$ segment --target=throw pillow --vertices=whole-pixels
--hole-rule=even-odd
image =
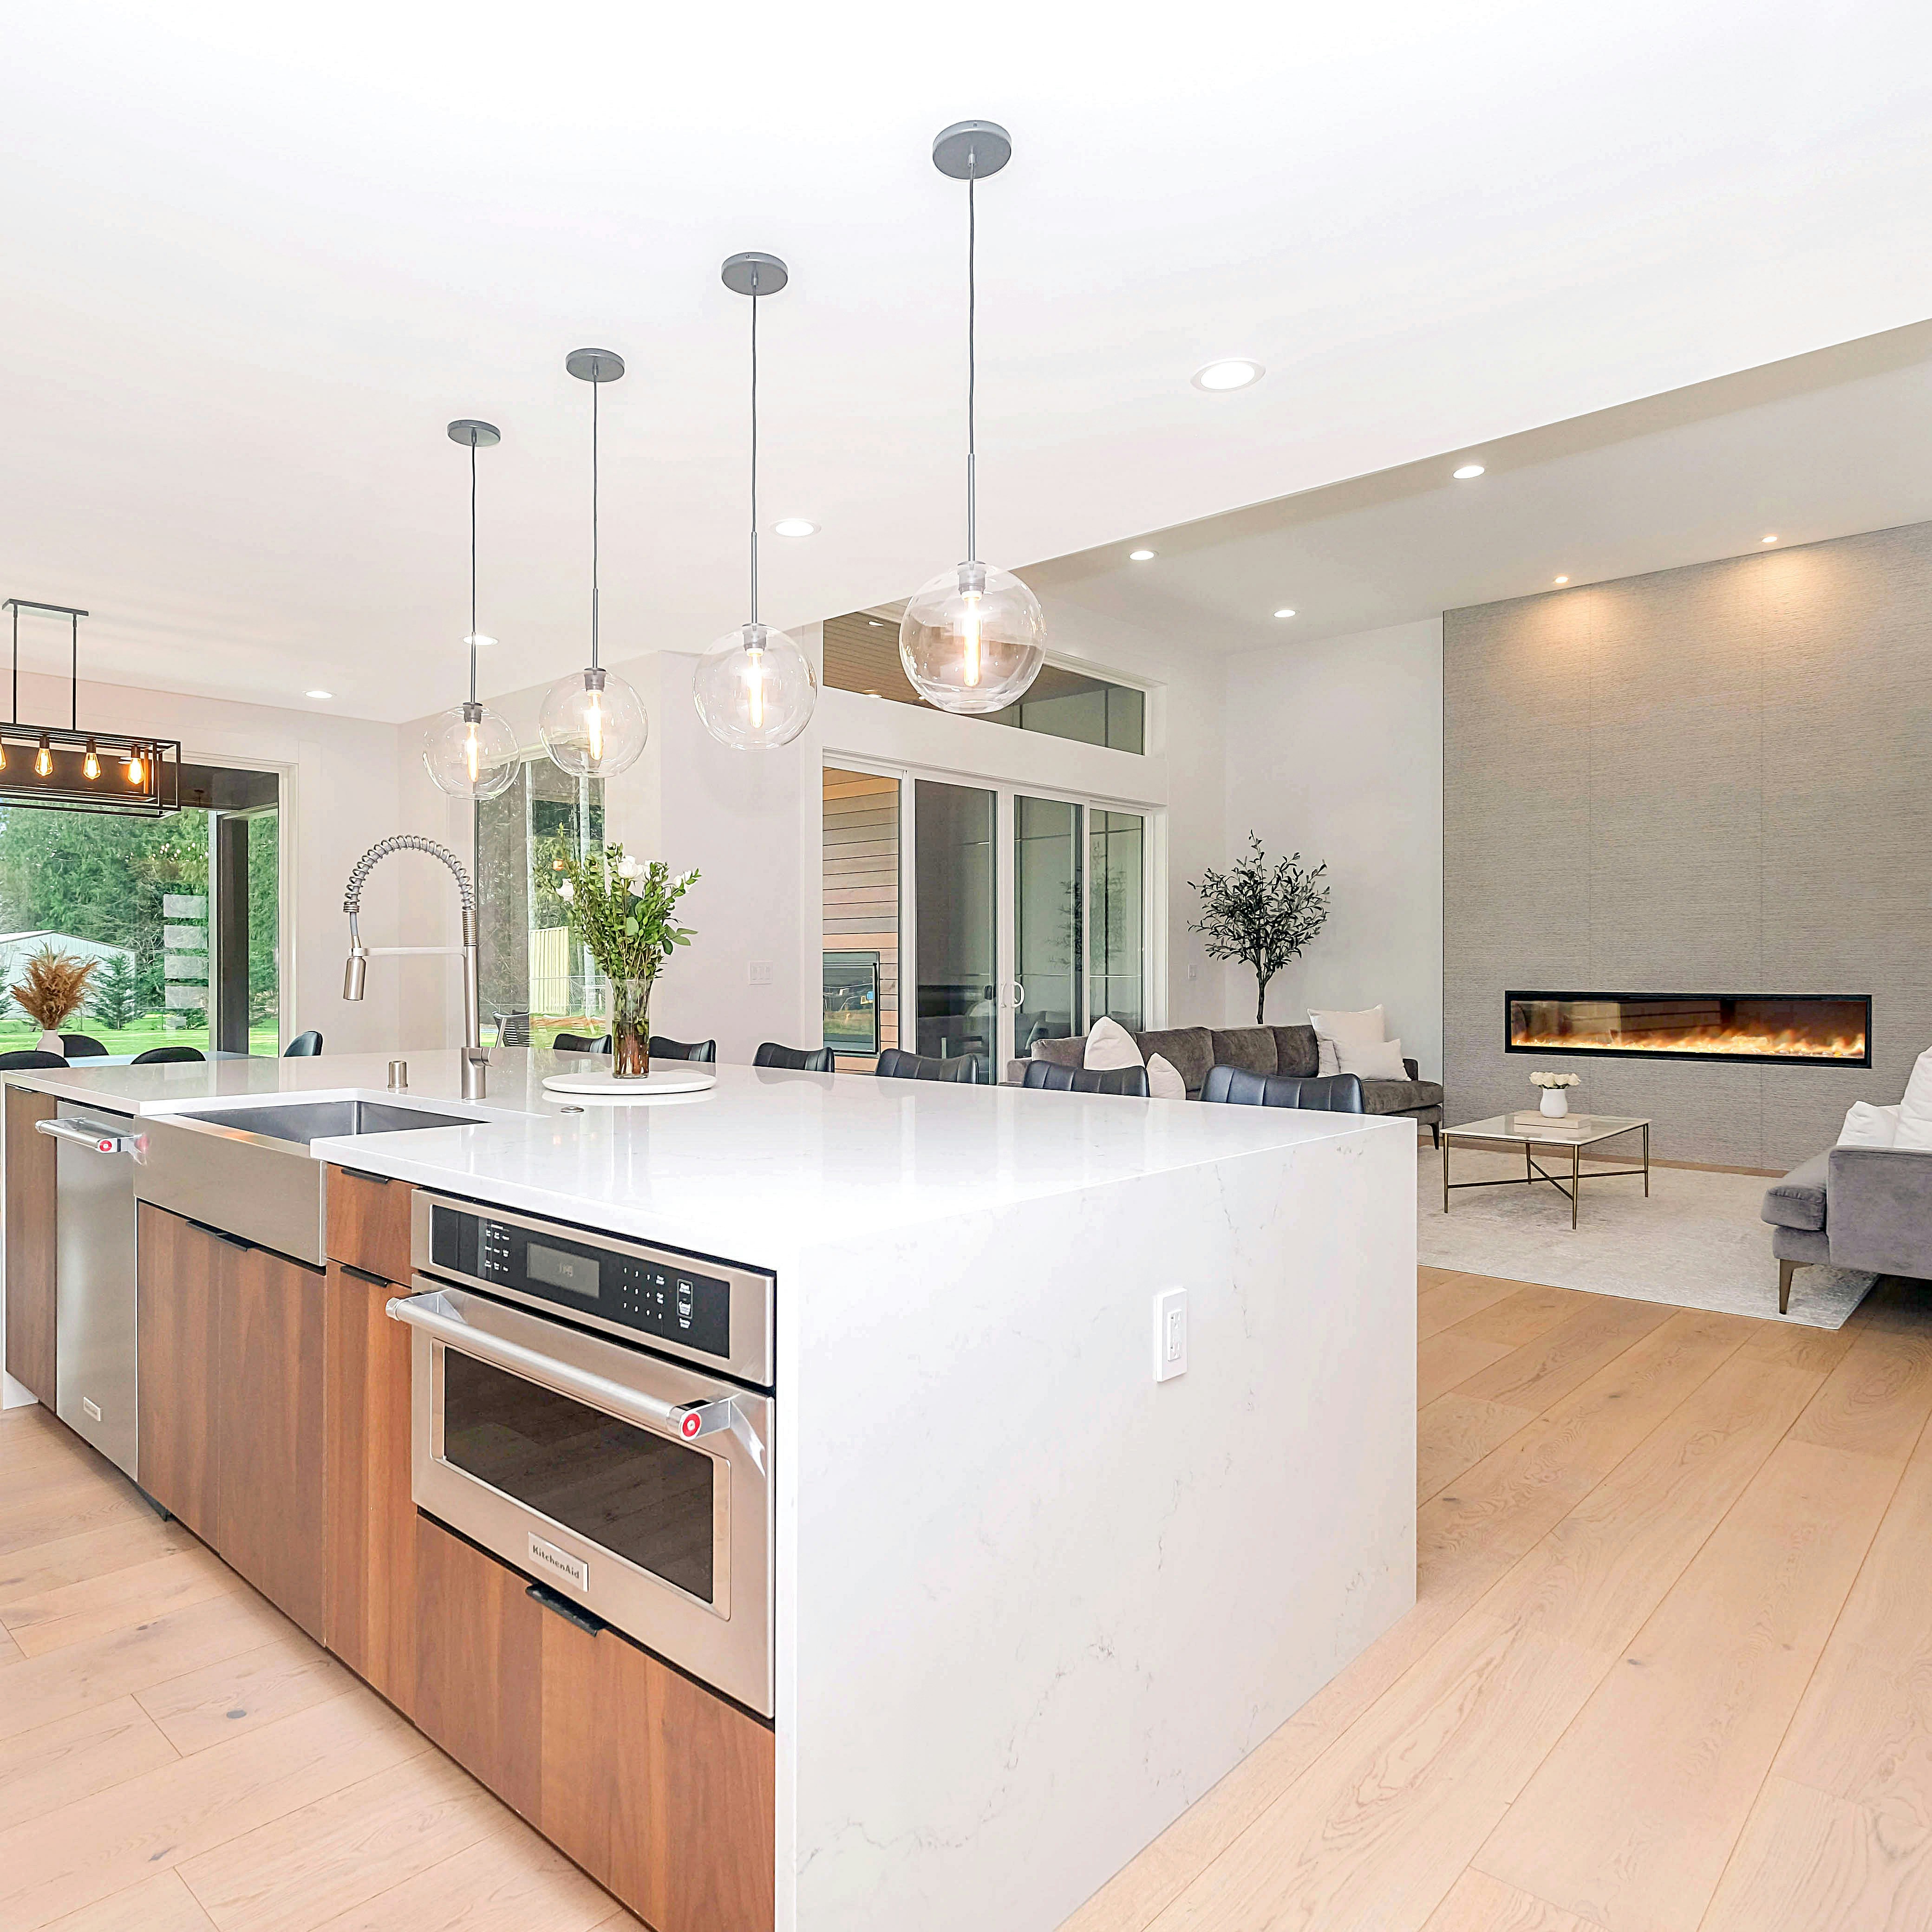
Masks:
[[[1336,1048],[1333,1040],[1317,1035],[1318,1076],[1331,1076],[1340,1072]]]
[[[1178,1070],[1161,1054],[1156,1053],[1145,1062],[1151,1097],[1184,1101],[1187,1097],[1185,1082]]]
[[[1405,1079],[1408,1077],[1399,1040],[1364,1045],[1338,1041],[1336,1048],[1340,1072],[1354,1074],[1364,1078]]]
[[[1900,1108],[1897,1106],[1882,1107],[1864,1102],[1854,1102],[1847,1112],[1837,1145],[1847,1147],[1890,1148],[1894,1145],[1900,1120]]]
[[[1310,1010],[1310,1018],[1319,1039],[1326,1038],[1334,1041],[1339,1048],[1346,1041],[1360,1045],[1380,1044],[1385,1038],[1386,1030],[1384,1008],[1380,1005],[1361,1011]]]
[[[1922,1150],[1932,1149],[1932,1048],[1927,1049],[1916,1062],[1899,1106],[1898,1131],[1893,1145]]]
[[[1108,1070],[1144,1065],[1142,1053],[1131,1034],[1111,1017],[1102,1017],[1096,1022],[1088,1037],[1084,1054],[1084,1066],[1088,1070]]]

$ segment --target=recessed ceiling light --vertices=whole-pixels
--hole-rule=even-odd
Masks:
[[[1570,580],[1567,574],[1561,574],[1556,577],[1553,580],[1556,584],[1559,585],[1567,584]]]
[[[1150,549],[1142,548],[1132,550],[1129,554],[1130,560],[1138,562],[1152,560],[1156,554]]]
[[[1283,607],[1276,610],[1273,614],[1276,619],[1286,619],[1294,617],[1297,614],[1294,608]]]
[[[494,637],[476,632],[466,636],[464,640],[466,645],[479,648],[494,646],[498,641]]]
[[[1454,470],[1451,474],[1456,480],[1472,480],[1485,473],[1485,466],[1480,464],[1473,462],[1463,464]]]
[[[1262,364],[1250,358],[1227,358],[1212,362],[1197,370],[1191,379],[1194,386],[1207,392],[1218,392],[1240,389],[1258,382],[1266,372]]]
[[[815,523],[802,518],[789,517],[778,520],[772,526],[776,534],[788,538],[805,538],[816,533],[819,527]]]
[[[311,700],[324,700],[332,699],[334,693],[323,689],[310,689],[306,692],[306,696]]]
[[[1762,543],[1767,545],[1775,544],[1778,540],[1775,534],[1765,536],[1761,540]]]

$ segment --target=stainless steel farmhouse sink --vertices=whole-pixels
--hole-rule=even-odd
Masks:
[[[195,1102],[145,1118],[146,1156],[135,1166],[135,1197],[222,1232],[319,1267],[325,1260],[326,1166],[310,1151],[316,1139],[476,1124],[503,1117],[502,1109],[472,1109],[459,1103],[422,1104],[398,1096],[339,1094]]]

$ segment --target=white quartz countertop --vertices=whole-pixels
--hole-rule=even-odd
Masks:
[[[494,1049],[486,1102],[460,1102],[458,1056],[449,1050],[407,1053],[410,1099],[489,1109],[494,1118],[478,1124],[315,1141],[316,1157],[492,1203],[765,1266],[864,1230],[934,1222],[1283,1147],[1413,1128],[1367,1117],[788,1072],[718,1064],[716,1086],[705,1094],[617,1107],[576,1104],[542,1090],[545,1074],[586,1070],[585,1057],[529,1049]],[[377,1054],[19,1071],[8,1082],[70,1100],[152,1118],[209,1100],[307,1094],[382,1097],[389,1056]]]

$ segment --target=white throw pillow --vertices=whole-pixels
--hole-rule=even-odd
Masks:
[[[1178,1070],[1161,1054],[1156,1053],[1145,1062],[1151,1097],[1184,1101],[1187,1098],[1184,1081]]]
[[[1932,1048],[1927,1049],[1916,1062],[1899,1107],[1895,1146],[1924,1150],[1932,1149]]]
[[[1318,1076],[1330,1076],[1341,1071],[1336,1048],[1333,1040],[1318,1035]]]
[[[1362,1045],[1338,1041],[1336,1048],[1340,1072],[1366,1078],[1406,1079],[1407,1072],[1402,1054],[1400,1040]]]
[[[1894,1145],[1900,1123],[1899,1106],[1877,1106],[1867,1102],[1854,1102],[1847,1112],[1837,1145],[1847,1147],[1890,1148]]]
[[[1364,1046],[1382,1043],[1387,1036],[1384,1008],[1380,1005],[1361,1011],[1310,1010],[1310,1019],[1319,1040],[1324,1038],[1333,1041],[1339,1048],[1346,1043]]]
[[[1082,1064],[1089,1070],[1110,1070],[1144,1065],[1143,1054],[1131,1034],[1111,1017],[1102,1017],[1096,1022],[1087,1038]]]

